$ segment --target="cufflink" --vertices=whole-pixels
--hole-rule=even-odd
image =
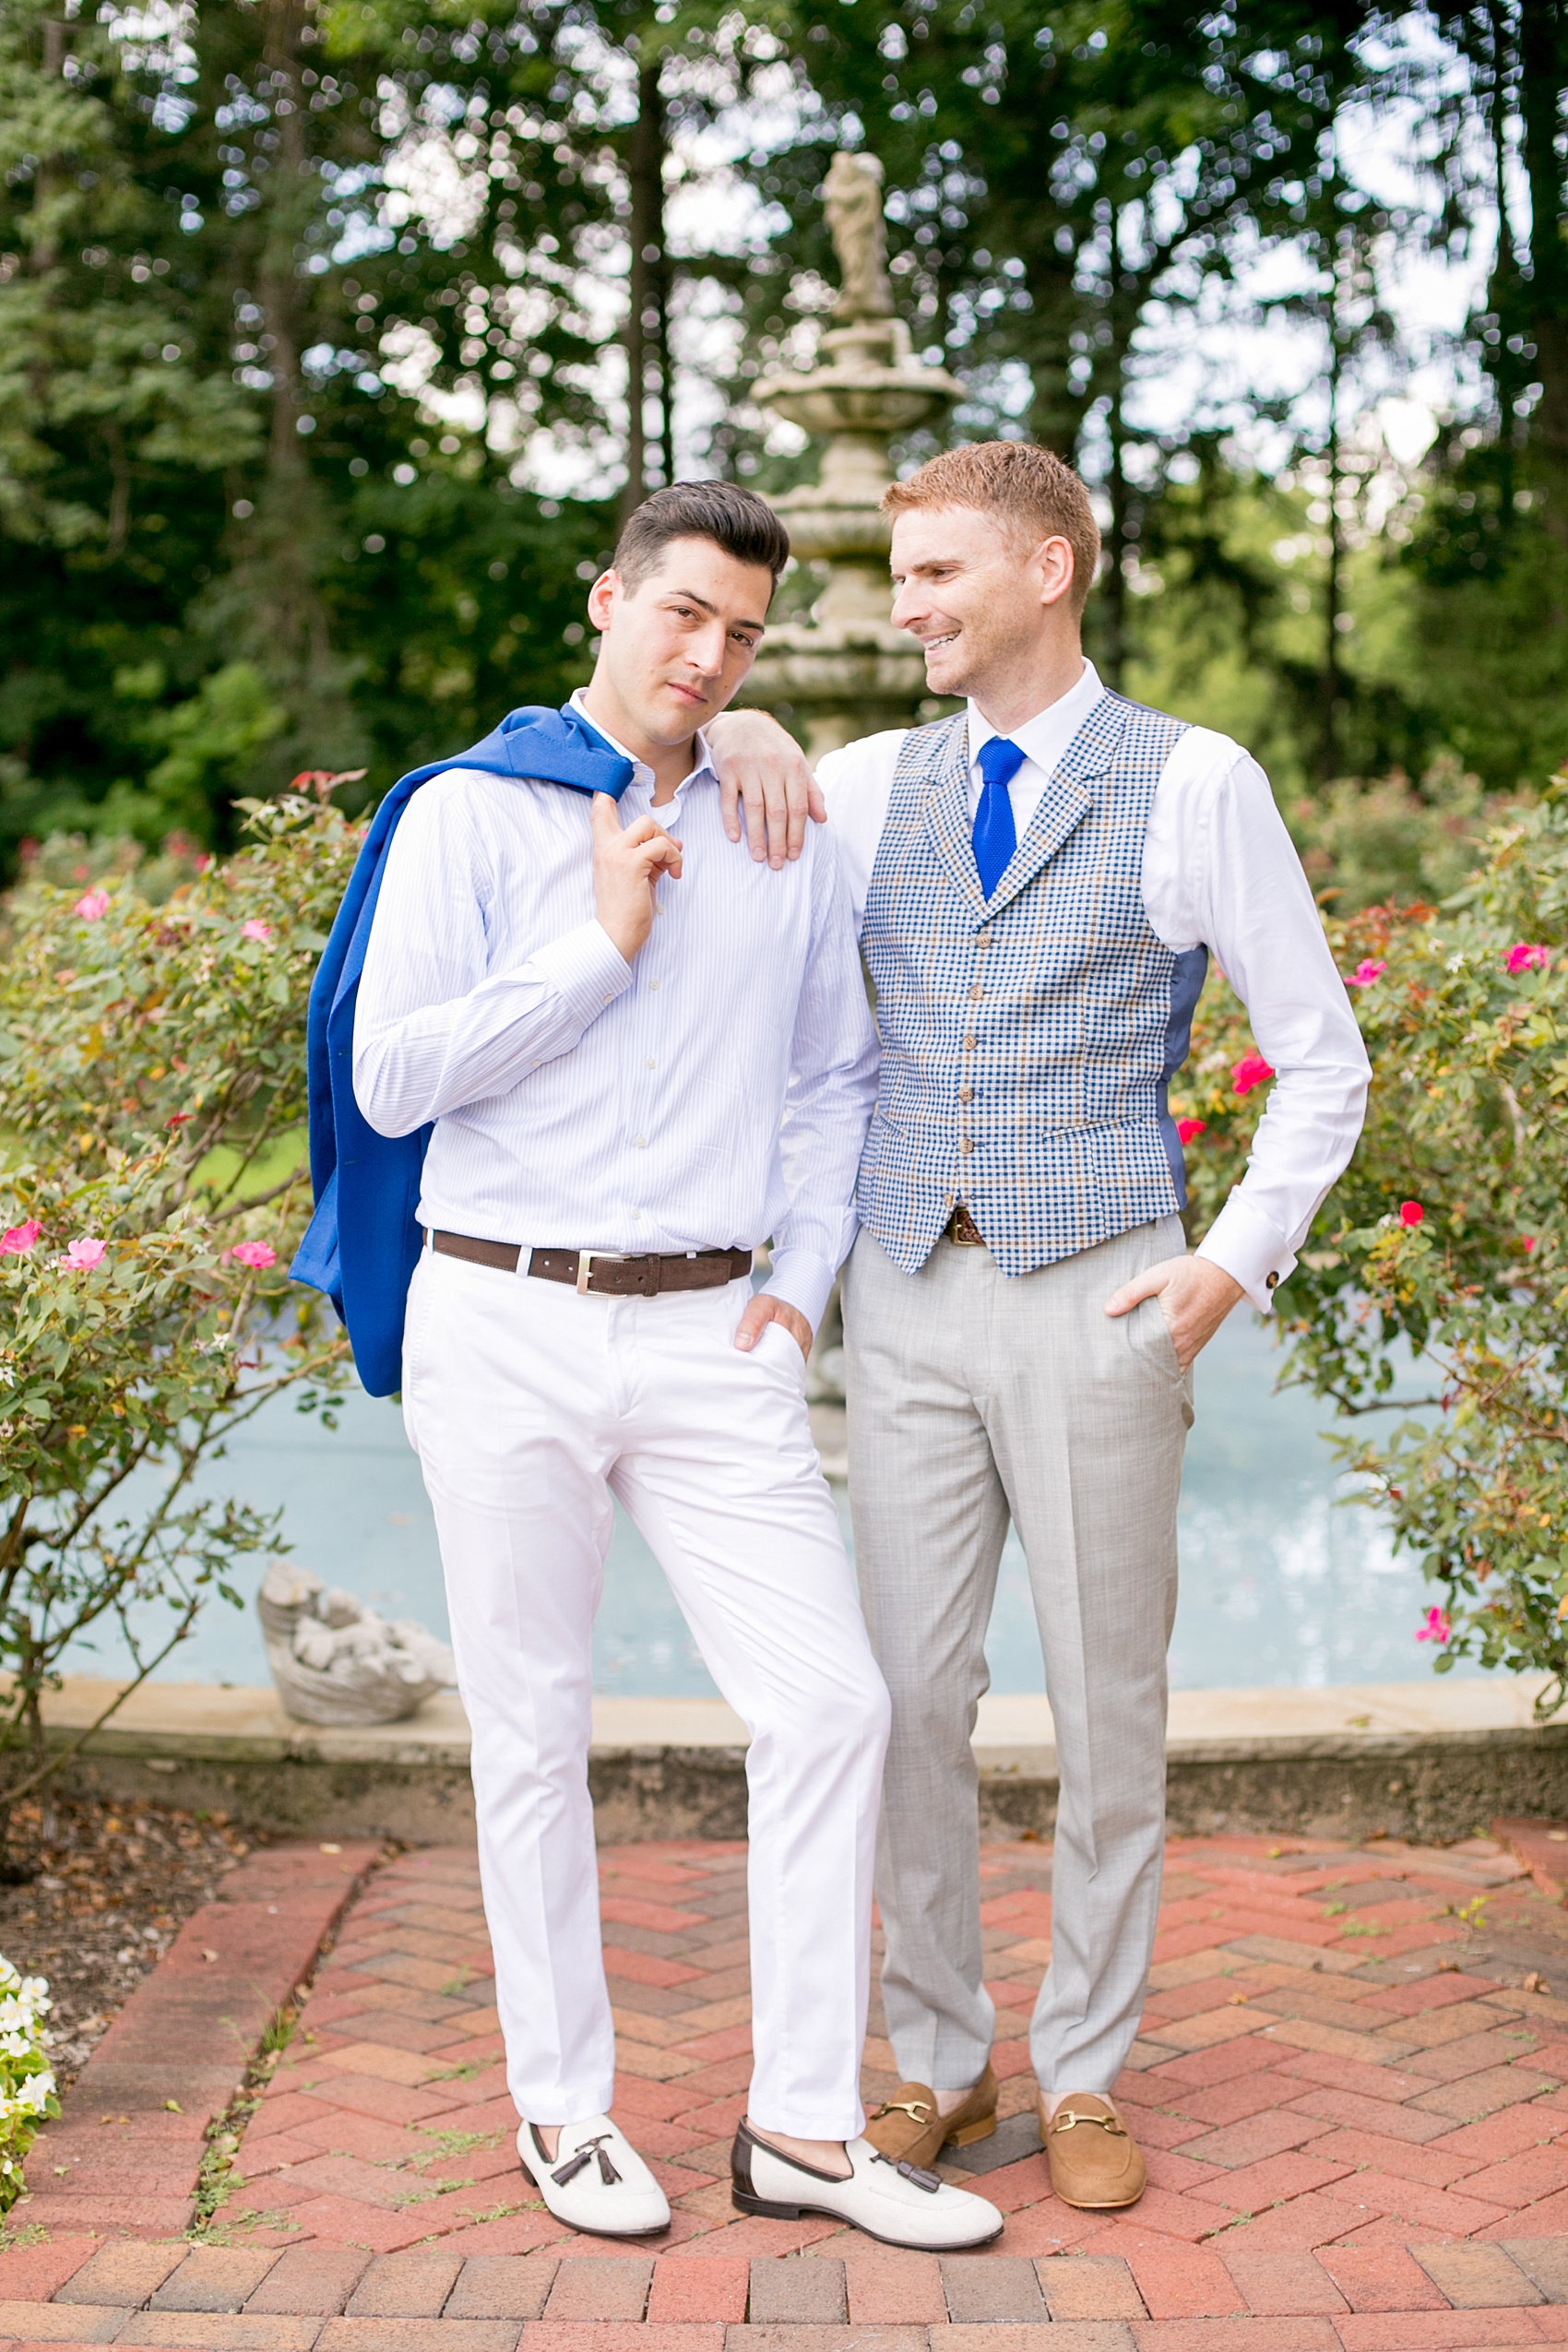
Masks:
[[[1271,1293],[1277,1287],[1280,1277],[1277,1272],[1271,1271],[1265,1277],[1265,1286]]]

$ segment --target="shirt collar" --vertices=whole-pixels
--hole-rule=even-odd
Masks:
[[[1035,766],[1049,776],[1054,771],[1072,739],[1076,734],[1105,691],[1093,665],[1085,659],[1082,675],[1073,687],[1039,714],[1007,731],[1007,739],[1016,744]],[[971,700],[968,707],[968,744],[971,766],[984,743],[1001,731],[990,725]]]
[[[632,764],[635,783],[651,788],[655,780],[652,769],[620,742],[586,708],[585,689],[578,687],[570,696],[570,706],[611,747]],[[677,795],[700,780],[717,778],[705,734],[698,729],[694,737],[694,765],[689,774],[677,788]]]

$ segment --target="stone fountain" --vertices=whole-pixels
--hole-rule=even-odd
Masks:
[[[886,262],[881,165],[873,156],[839,152],[826,182],[826,207],[842,281],[831,326],[822,333],[818,362],[806,372],[766,377],[754,388],[757,403],[826,440],[818,484],[797,488],[771,502],[788,526],[792,553],[799,561],[826,563],[829,576],[808,622],[770,628],[747,685],[745,700],[789,710],[812,758],[868,733],[911,723],[925,695],[923,657],[911,639],[889,623],[889,525],[878,504],[893,475],[887,449],[892,435],[936,420],[963,392],[956,379],[914,359],[908,326],[896,315]]]

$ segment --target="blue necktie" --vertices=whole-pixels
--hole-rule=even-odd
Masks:
[[[978,756],[983,780],[972,832],[973,852],[984,896],[990,899],[1013,857],[1016,847],[1016,834],[1008,787],[1028,754],[1014,742],[1005,737],[992,737],[981,747]]]

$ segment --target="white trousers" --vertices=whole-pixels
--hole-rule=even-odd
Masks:
[[[614,2033],[602,1962],[588,1754],[591,1730],[591,1633],[617,1497],[655,1551],[719,1689],[749,1727],[749,1896],[754,2058],[749,2112],[763,2129],[837,2140],[861,2129],[859,2075],[867,2007],[874,1844],[890,1709],[863,1625],[835,1509],[811,1440],[799,1345],[776,1323],[749,1354],[732,1345],[750,1284],[644,1300],[582,1296],[565,1286],[424,1252],[411,1281],[404,1356],[405,1418],[436,1516],[461,1695],[470,1722],[481,1863],[511,2092],[522,2116],[540,2124],[576,2122],[612,2107]]]

